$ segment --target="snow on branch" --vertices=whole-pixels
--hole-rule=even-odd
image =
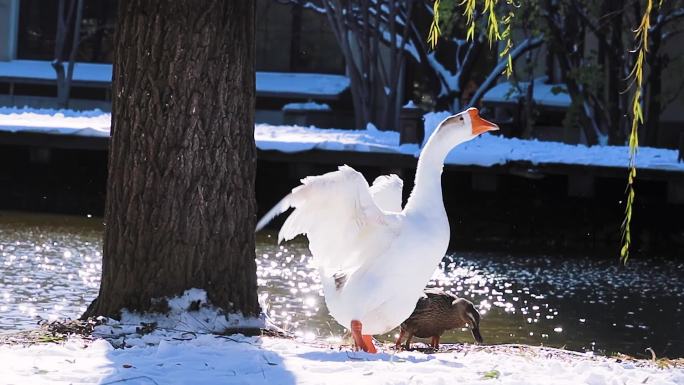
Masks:
[[[484,95],[486,91],[493,87],[496,81],[501,75],[506,67],[508,58],[502,58],[490,72],[486,79],[483,82],[472,97],[467,107],[471,107],[477,104]],[[529,38],[517,45],[515,47],[510,53],[512,60],[514,60],[522,54],[531,49],[539,47],[543,42],[543,35],[535,37]]]

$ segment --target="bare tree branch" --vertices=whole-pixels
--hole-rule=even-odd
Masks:
[[[675,21],[680,18],[684,17],[684,7],[680,8],[672,11],[667,14],[659,14],[657,18],[656,17],[656,22],[652,25],[649,32],[654,33],[659,33],[665,26],[671,22]]]
[[[478,88],[468,104],[467,107],[471,107],[477,104],[484,95],[486,91],[493,87],[496,81],[502,74],[507,64],[507,58],[503,58],[498,63],[491,71],[489,75]],[[517,45],[511,50],[510,54],[513,60],[517,59],[522,54],[532,49],[539,47],[543,42],[543,35],[532,38],[529,38]]]

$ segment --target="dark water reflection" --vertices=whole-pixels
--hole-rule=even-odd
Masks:
[[[684,357],[684,339],[681,335],[684,303],[683,263],[676,260],[633,258],[627,267],[620,267],[612,255],[604,259],[576,257],[513,255],[502,253],[479,253],[455,252],[446,257],[433,276],[430,285],[444,288],[473,301],[483,314],[482,333],[486,343],[518,343],[539,344],[607,354],[620,352],[646,357],[645,348],[652,347],[659,356]],[[57,216],[0,213],[0,331],[31,328],[41,319],[76,318],[97,294],[100,276],[102,224],[100,219]],[[258,236],[257,261],[261,297],[272,320],[279,325],[305,338],[323,338],[338,342],[344,329],[328,316],[318,278],[305,243],[300,241],[277,247],[271,234]],[[444,336],[442,342],[473,342],[467,331],[455,331]],[[391,333],[380,337],[391,341],[395,336]]]
[[[35,326],[40,319],[52,320],[78,317],[97,294],[101,271],[102,219],[46,215],[18,214],[0,212],[0,330],[24,329]]]

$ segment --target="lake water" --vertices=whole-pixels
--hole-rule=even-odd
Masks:
[[[650,358],[644,349],[651,346],[659,356],[684,357],[683,317],[684,299],[684,261],[669,259],[634,257],[627,267],[620,266],[613,255],[604,258],[575,256],[513,255],[503,252],[456,252],[449,254],[438,267],[429,286],[442,287],[474,302],[483,315],[481,327],[483,337],[488,344],[519,343],[560,347],[603,354],[619,352]],[[0,331],[32,328],[42,319],[77,318],[97,294],[100,276],[102,223],[101,218],[94,218],[8,213],[0,213]],[[261,298],[269,315],[278,325],[305,338],[323,338],[338,342],[345,331],[327,314],[316,270],[312,266],[311,257],[303,241],[277,246],[274,234],[259,234],[257,245],[258,278]],[[468,331],[456,330],[443,336],[442,342],[473,342]],[[394,340],[393,332],[379,339]]]

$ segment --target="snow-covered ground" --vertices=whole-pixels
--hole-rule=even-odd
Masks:
[[[446,164],[485,166],[502,165],[512,161],[525,161],[535,164],[552,164],[589,165],[609,167],[626,167],[628,163],[628,149],[624,146],[588,146],[510,138],[486,134],[481,137],[460,146],[447,157]],[[370,126],[365,130],[320,129],[313,127],[287,126],[276,126],[265,124],[256,124],[255,135],[257,147],[263,150],[274,150],[291,153],[317,149],[318,150],[391,153],[418,156],[420,148],[413,144],[399,145],[399,134],[391,131],[380,131]],[[6,108],[0,108],[0,131],[19,132],[28,132],[105,137],[109,135],[111,114],[96,110],[86,112]],[[638,154],[638,167],[644,169],[674,170],[684,172],[684,163],[677,161],[677,150],[641,147]],[[426,137],[448,113],[440,112],[425,114]]]
[[[221,337],[205,334],[200,335],[154,332],[143,337],[143,343],[124,349],[116,349],[102,338],[88,343],[75,338],[61,344],[45,344],[26,347],[0,346],[0,382],[4,384],[154,384],[328,384],[457,384],[461,385],[487,383],[508,384],[577,384],[602,385],[659,384],[663,385],[684,384],[684,369],[659,369],[654,366],[640,366],[628,361],[619,363],[614,359],[583,357],[571,359],[564,355],[519,353],[513,348],[508,352],[484,350],[430,354],[415,352],[396,352],[386,347],[377,355],[355,352],[346,347],[271,337]]]
[[[169,313],[140,315],[124,311],[120,321],[108,320],[95,328],[91,338],[72,337],[60,343],[46,343],[30,346],[0,345],[0,384],[52,384],[239,384],[474,384],[489,381],[504,384],[560,384],[617,385],[641,384],[684,385],[684,368],[660,368],[646,361],[620,360],[554,349],[519,346],[478,347],[462,346],[455,350],[429,354],[418,352],[395,352],[391,345],[384,344],[376,355],[353,351],[338,340],[333,342],[271,337],[222,336],[211,334],[227,327],[263,327],[269,324],[268,318],[251,319],[236,315],[224,316],[208,304],[204,290],[190,289],[177,298],[168,299]]]
[[[264,327],[270,324],[267,318],[246,318],[239,314],[225,316],[211,307],[203,290],[191,289],[179,297],[167,299],[168,314],[139,315],[124,310],[120,321],[108,320],[95,328],[90,339],[72,337],[63,342],[32,345],[0,345],[0,384],[26,385],[35,384],[179,384],[357,384],[477,384],[490,382],[500,384],[559,384],[618,385],[643,384],[684,385],[684,371],[681,367],[660,369],[655,363],[602,357],[548,348],[498,346],[486,347],[459,346],[456,350],[430,354],[418,352],[395,352],[389,344],[382,345],[376,355],[353,351],[339,340],[323,341],[269,337],[220,336],[209,333],[236,327]]]
[[[376,355],[352,351],[349,345],[341,345],[340,341],[331,342],[271,337],[220,336],[211,334],[227,327],[262,327],[268,324],[268,319],[247,319],[239,315],[224,316],[208,304],[204,290],[190,289],[180,296],[168,300],[169,313],[165,315],[140,315],[124,311],[120,321],[109,320],[95,328],[91,339],[71,338],[64,342],[22,346],[0,346],[0,383],[5,384],[166,384],[358,384],[473,384],[488,381],[504,384],[577,384],[599,385],[660,384],[665,385],[684,384],[684,368],[661,369],[644,361],[619,360],[549,348],[513,347],[467,347],[443,353],[397,352],[385,343]]]

